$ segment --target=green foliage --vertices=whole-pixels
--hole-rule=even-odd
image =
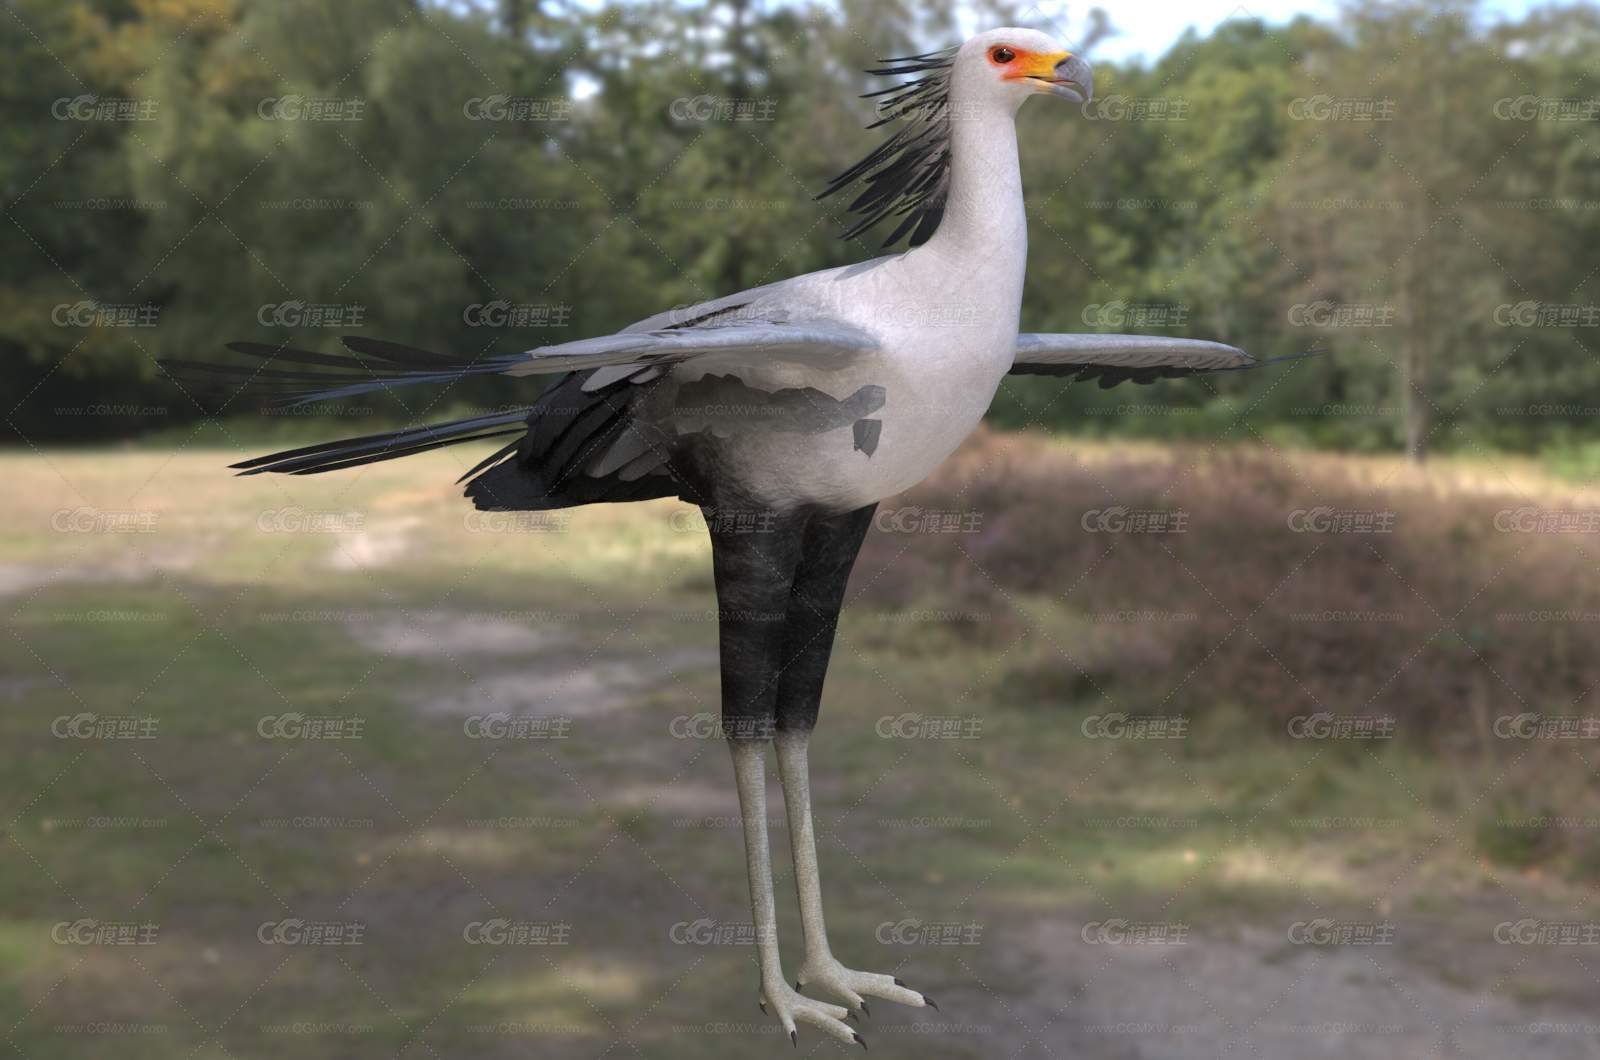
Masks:
[[[1558,827],[1548,822],[1554,819],[1548,806],[1539,805],[1540,814],[1526,815],[1526,802],[1500,799],[1491,809],[1480,814],[1474,826],[1475,849],[1494,864],[1524,869],[1539,865],[1553,858],[1561,849],[1563,837]],[[1508,818],[1507,813],[1513,811],[1521,812],[1522,816]]]
[[[811,196],[872,142],[862,69],[877,55],[926,50],[954,39],[954,3],[816,3],[443,4],[426,0],[16,0],[0,31],[9,61],[0,73],[0,173],[12,251],[0,259],[0,347],[18,395],[7,422],[29,440],[188,427],[203,409],[156,374],[158,356],[206,356],[234,337],[331,347],[339,329],[279,326],[275,307],[347,306],[364,332],[447,349],[501,351],[611,330],[654,311],[878,253],[873,236],[839,242],[845,203]],[[1585,64],[1600,44],[1600,15],[1590,5],[1554,6],[1490,25],[1470,6],[1414,0],[1349,6],[1336,22],[1232,20],[1205,38],[1191,33],[1153,64],[1096,64],[1100,98],[1078,113],[1034,103],[1019,116],[1033,239],[1023,317],[1027,330],[1131,330],[1225,339],[1268,357],[1321,348],[1323,358],[1260,373],[1110,391],[1031,379],[1008,384],[994,417],[1001,424],[1171,438],[1237,432],[1278,442],[1359,449],[1580,447],[1600,399],[1594,323],[1517,323],[1509,306],[1595,307],[1600,276],[1600,178],[1592,108],[1568,121],[1507,118],[1507,100],[1581,101],[1593,95]],[[374,412],[408,422],[447,406],[505,404],[506,388],[490,379]],[[62,325],[61,306],[152,306],[150,328]],[[359,121],[278,120],[272,107],[283,99],[357,101]],[[62,119],[62,102],[88,98],[142,106],[144,121]],[[553,107],[546,120],[481,120],[482,100],[501,98]],[[705,120],[695,101],[744,101],[757,120]],[[69,410],[98,402],[127,406],[124,414],[85,416]],[[508,321],[482,327],[483,306],[499,304]],[[223,418],[253,411],[238,399],[220,404]]]

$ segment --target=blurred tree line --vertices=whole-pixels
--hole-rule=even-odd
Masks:
[[[654,311],[878,253],[871,235],[842,243],[844,203],[810,196],[872,144],[869,66],[876,57],[919,52],[959,39],[960,4],[898,0],[587,4],[542,0],[5,0],[0,167],[8,251],[0,260],[0,348],[8,367],[7,428],[34,442],[203,423],[196,400],[159,376],[157,357],[214,357],[222,340],[248,338],[329,348],[349,330],[455,351],[510,350],[611,330]],[[1469,5],[1357,2],[1334,22],[1233,20],[1205,38],[1192,33],[1152,65],[1096,63],[1098,97],[1079,113],[1037,101],[1019,119],[1032,234],[1023,326],[1031,330],[1132,331],[1217,338],[1268,356],[1320,348],[1324,357],[1251,374],[1104,392],[1045,379],[1008,382],[998,421],[1104,432],[1246,436],[1357,448],[1535,447],[1583,442],[1600,404],[1600,90],[1591,69],[1600,45],[1600,13],[1591,5],[1543,7],[1516,21],[1489,21]],[[390,408],[332,408],[333,414],[425,419],[509,399],[491,380]],[[1001,1],[984,3],[984,23],[1030,21]],[[254,411],[247,399],[222,395],[206,407],[225,417]],[[1081,52],[1115,27],[1096,11]]]

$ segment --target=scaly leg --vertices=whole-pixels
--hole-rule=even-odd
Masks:
[[[775,707],[777,758],[784,791],[805,940],[806,957],[798,978],[799,985],[818,984],[867,1013],[864,997],[877,997],[915,1006],[933,1003],[893,977],[853,971],[841,965],[831,954],[825,928],[811,808],[807,759],[809,735],[817,721],[825,677],[850,571],[877,506],[873,505],[847,513],[813,520],[807,527],[784,620],[783,670],[780,675]]]
[[[850,1014],[846,1008],[806,998],[790,987],[783,976],[779,954],[770,854],[767,832],[765,762],[766,740],[735,739],[730,741],[742,820],[761,981],[760,1003],[764,1011],[771,1005],[794,1044],[798,1045],[796,1020],[811,1022],[842,1042],[866,1045],[864,1038],[842,1022]]]
[[[780,777],[784,791],[805,947],[805,958],[797,978],[797,989],[816,983],[864,1013],[869,1014],[864,997],[876,997],[915,1007],[928,1006],[938,1009],[930,998],[906,987],[902,981],[890,975],[855,971],[844,966],[832,955],[826,935],[810,798],[807,752],[810,732],[779,730],[775,740]]]

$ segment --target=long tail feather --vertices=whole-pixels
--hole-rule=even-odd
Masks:
[[[270,472],[304,475],[393,459],[451,445],[523,432],[531,409],[524,408],[499,413],[322,443],[254,458],[230,465],[244,476]]]
[[[229,342],[225,348],[265,364],[221,364],[183,359],[166,359],[159,362],[168,375],[179,381],[204,383],[222,379],[271,394],[278,407],[294,407],[409,385],[449,383],[471,376],[497,374],[525,359],[522,354],[500,355],[461,360],[392,342],[349,335],[343,339],[347,353],[330,354],[254,342]]]

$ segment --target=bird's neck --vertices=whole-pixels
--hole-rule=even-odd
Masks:
[[[939,259],[956,274],[1019,303],[1026,260],[1027,237],[1014,114],[1009,111],[992,114],[963,113],[957,108],[952,119],[951,169],[944,214],[938,229],[919,250]]]

